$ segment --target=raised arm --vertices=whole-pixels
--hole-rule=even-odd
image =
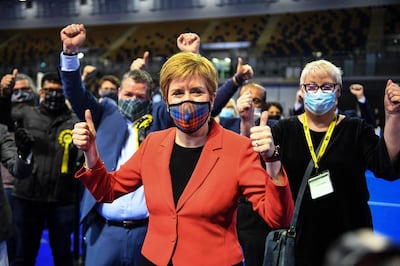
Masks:
[[[81,120],[84,120],[84,113],[86,109],[90,109],[92,113],[94,122],[99,121],[99,118],[102,113],[102,109],[97,100],[91,92],[85,88],[81,78],[79,60],[77,54],[79,50],[86,38],[86,31],[84,25],[80,24],[72,24],[67,26],[60,31],[60,36],[63,46],[63,51],[60,56],[61,63],[59,68],[59,72],[63,85],[64,94],[71,104],[74,111]]]
[[[11,130],[13,126],[12,120],[11,117],[11,97],[17,74],[18,74],[18,69],[14,69],[12,73],[6,74],[1,78],[0,89],[0,123],[3,124],[7,125],[9,130]]]
[[[213,108],[211,114],[214,117],[218,115],[226,104],[232,97],[236,92],[239,87],[247,80],[251,79],[254,74],[252,68],[249,64],[244,64],[242,58],[238,56],[238,62],[236,72],[234,76],[226,81],[223,85],[218,88]]]
[[[399,159],[400,145],[400,86],[392,81],[393,80],[388,80],[386,85],[384,98],[385,118],[384,137],[386,144],[387,150],[390,158],[392,162]]]
[[[183,33],[179,35],[177,39],[177,46],[181,52],[190,52],[194,53],[199,54],[200,46],[200,36],[195,33]]]
[[[361,118],[365,119],[366,122],[374,127],[375,127],[374,115],[370,106],[365,96],[364,91],[364,87],[360,84],[351,84],[349,87],[350,92],[356,97],[358,106],[359,106],[361,115]]]

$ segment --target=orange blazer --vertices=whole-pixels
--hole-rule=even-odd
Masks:
[[[143,183],[149,215],[148,231],[142,249],[142,254],[156,265],[167,265],[172,258],[173,265],[233,265],[242,261],[242,253],[236,231],[236,216],[238,199],[243,193],[252,203],[254,208],[267,222],[270,226],[276,228],[289,226],[293,210],[293,200],[286,176],[285,186],[276,186],[261,166],[259,156],[254,150],[249,139],[223,128],[213,120],[210,133],[194,171],[176,206],[174,204],[169,166],[172,149],[174,144],[176,127],[152,133],[148,135],[136,153],[116,172],[108,173],[100,160],[91,170],[81,169],[75,175],[80,179],[98,201],[109,202],[121,195],[132,191]]]

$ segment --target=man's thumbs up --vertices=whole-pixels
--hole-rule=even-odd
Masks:
[[[268,118],[269,116],[268,111],[263,111],[265,112],[262,112],[260,119],[260,121],[259,125],[262,126],[266,126],[268,122]]]
[[[243,64],[243,59],[240,57],[238,57],[237,66],[235,77],[236,78],[236,82],[240,85],[246,80],[248,80],[252,78],[253,76],[253,71],[251,66],[247,64]]]
[[[0,96],[9,96],[13,89],[15,84],[17,73],[18,75],[18,69],[13,69],[13,70],[12,74],[7,74],[2,77],[0,84]]]
[[[148,62],[149,58],[149,51],[145,51],[142,58],[139,57],[132,61],[130,68],[131,72],[133,70],[144,69],[146,66]]]
[[[13,71],[12,75],[15,79],[18,73],[18,69],[13,69]]]
[[[148,64],[149,56],[149,51],[145,51],[143,57],[144,64],[147,65]]]
[[[94,124],[92,118],[91,111],[88,109],[86,109],[85,112],[85,120],[89,130],[91,140],[94,141],[96,138],[96,132]]]

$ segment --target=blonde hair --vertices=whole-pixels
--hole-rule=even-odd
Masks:
[[[160,86],[163,99],[167,104],[169,86],[173,80],[178,79],[185,79],[192,76],[198,76],[204,80],[208,90],[210,94],[214,94],[216,92],[218,85],[218,77],[217,72],[213,64],[206,58],[198,54],[187,52],[181,52],[174,55],[165,62],[161,69],[160,74]]]
[[[230,98],[228,102],[225,106],[226,107],[232,108],[234,111],[234,116],[237,117],[239,116],[239,114],[235,100],[232,98]]]

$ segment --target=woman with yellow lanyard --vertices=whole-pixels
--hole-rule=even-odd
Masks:
[[[281,160],[287,172],[293,195],[295,200],[309,160],[313,160],[314,168],[308,182],[302,202],[297,225],[296,246],[296,265],[323,265],[327,249],[332,245],[337,238],[347,231],[352,231],[359,228],[372,228],[371,213],[368,204],[369,194],[366,182],[365,171],[369,168],[376,176],[389,180],[399,179],[400,121],[400,87],[390,80],[386,83],[384,102],[386,117],[386,122],[383,139],[376,136],[372,127],[368,126],[366,122],[358,118],[352,118],[337,114],[337,101],[341,93],[342,81],[342,70],[326,60],[317,60],[307,64],[302,71],[300,79],[300,86],[304,97],[305,111],[302,115],[280,120],[272,129],[266,126],[259,126],[251,128],[251,136],[255,149],[265,150],[265,145],[274,145],[280,149],[277,156],[267,160]],[[272,131],[273,140],[263,137],[268,130]],[[318,154],[314,151],[320,146]]]

